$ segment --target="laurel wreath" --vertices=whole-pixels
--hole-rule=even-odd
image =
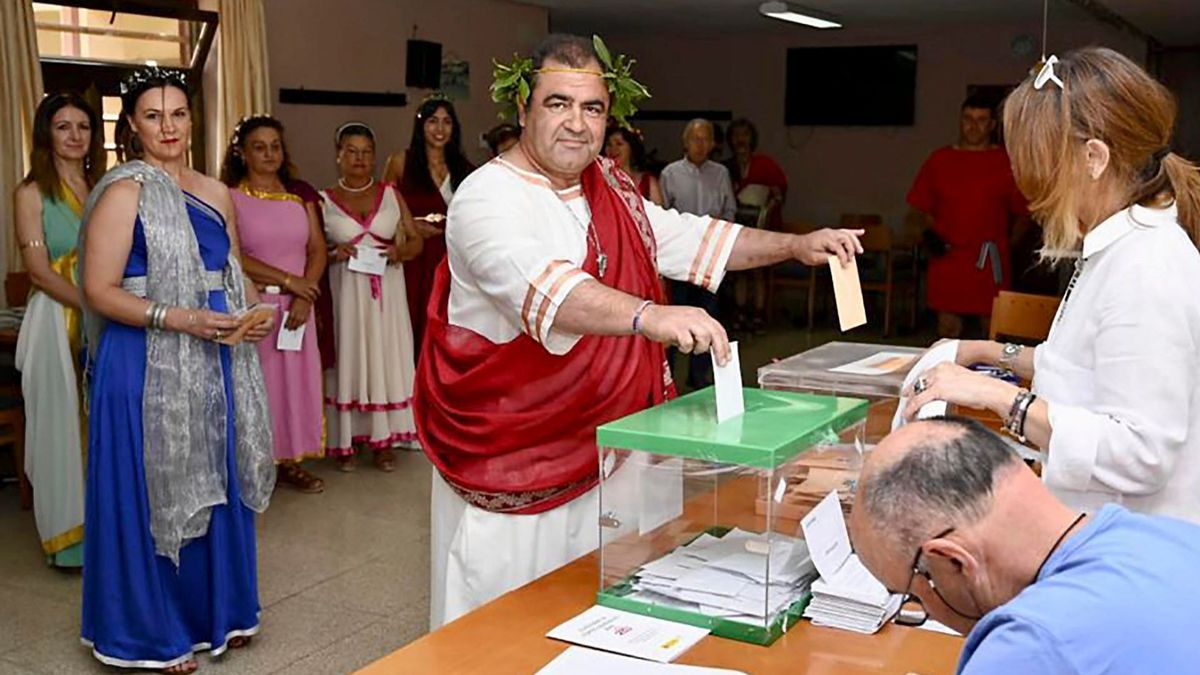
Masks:
[[[622,127],[632,128],[628,118],[636,112],[640,102],[651,97],[645,86],[632,77],[632,68],[636,61],[621,53],[613,58],[600,36],[593,35],[593,45],[603,68],[603,78],[610,95],[609,115]],[[490,88],[492,100],[501,106],[500,119],[510,119],[517,113],[518,103],[527,103],[531,95],[531,82],[535,71],[532,58],[514,54],[512,63],[503,63],[494,59],[493,82]]]

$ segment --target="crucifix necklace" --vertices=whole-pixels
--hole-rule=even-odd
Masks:
[[[608,262],[608,257],[604,252],[600,245],[597,232],[591,219],[585,224],[577,213],[568,205],[564,203],[564,206],[572,216],[584,229],[587,237],[595,250],[599,276],[603,278],[606,273]]]
[[[601,247],[596,230],[589,215],[588,222],[585,223],[575,211],[564,202],[563,205],[580,226],[585,230],[586,236],[591,243],[596,253],[596,257],[599,277],[603,278],[605,276],[608,264],[608,257]],[[517,149],[531,166],[536,166],[530,161],[523,148],[518,145]],[[540,175],[549,183],[549,179],[539,171],[535,171]],[[552,191],[553,189],[552,184],[548,186]]]

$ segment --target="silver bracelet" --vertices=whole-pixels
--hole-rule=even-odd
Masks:
[[[1031,392],[1027,390],[1020,390],[1014,399],[1008,417],[1004,423],[1004,429],[1023,443],[1026,441],[1024,430],[1028,409],[1037,397]]]
[[[1025,348],[1024,346],[1012,343],[1007,343],[1003,345],[999,363],[1000,366],[1009,371],[1013,371],[1015,364],[1021,353]]]
[[[153,329],[154,316],[158,303],[151,301],[147,306],[144,315],[144,324],[147,329]]]

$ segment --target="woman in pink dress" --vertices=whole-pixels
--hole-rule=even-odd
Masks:
[[[423,240],[413,227],[405,203],[395,187],[375,181],[375,135],[364,123],[347,123],[335,133],[339,178],[335,186],[323,190],[323,217],[331,258],[329,273],[336,338],[336,366],[326,374],[327,452],[337,458],[340,470],[352,471],[357,447],[373,451],[375,468],[389,472],[394,470],[393,446],[417,441],[411,407],[415,370],[413,337],[402,262],[411,260],[422,251]]]
[[[325,241],[320,227],[315,204],[306,202],[286,188],[296,177],[284,143],[283,124],[270,116],[256,116],[244,119],[236,127],[226,152],[221,178],[230,187],[246,272],[260,290],[261,301],[279,306],[273,334],[258,344],[270,407],[278,481],[306,493],[323,492],[323,481],[300,466],[301,460],[323,456],[321,365],[312,306],[319,293],[319,282],[326,265]],[[293,336],[299,331],[298,342],[287,343],[286,337]]]

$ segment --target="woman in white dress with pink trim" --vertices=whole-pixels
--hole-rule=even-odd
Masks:
[[[339,179],[337,185],[323,190],[323,215],[330,252],[329,276],[333,303],[337,365],[325,373],[326,451],[337,459],[341,471],[352,471],[357,449],[373,450],[375,466],[384,471],[394,470],[393,446],[415,442],[415,428],[411,408],[414,374],[413,340],[402,263],[420,253],[422,241],[412,230],[402,198],[393,187],[375,182],[375,143],[373,131],[362,123],[345,123],[336,133]]]

